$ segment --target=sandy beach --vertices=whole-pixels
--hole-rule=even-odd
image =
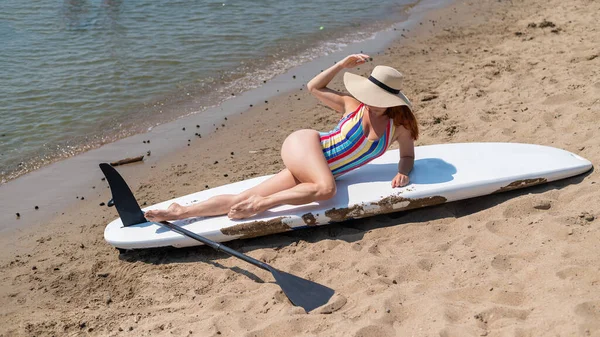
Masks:
[[[290,304],[269,273],[206,247],[152,249],[121,254],[102,239],[105,225],[117,217],[115,210],[98,205],[111,198],[105,183],[98,181],[96,197],[88,197],[69,211],[38,226],[22,229],[0,238],[0,336],[508,336],[600,336],[600,211],[599,174],[596,170],[577,177],[524,189],[431,207],[265,237],[229,242],[228,246],[291,273],[336,289],[336,294],[327,305],[308,314]],[[413,101],[422,131],[417,145],[491,141],[531,143],[561,148],[585,157],[596,165],[600,162],[600,32],[598,21],[600,2],[592,0],[459,1],[434,12],[370,62],[354,72],[366,76],[376,64],[390,65],[402,71],[407,79],[403,92]],[[228,121],[211,136],[193,139],[188,149],[176,152],[149,168],[144,163],[130,164],[121,170],[139,201],[147,205],[212,187],[279,171],[283,167],[279,154],[280,144],[290,132],[303,128],[329,130],[340,117],[301,89],[258,104]],[[341,75],[330,86],[342,90]]]

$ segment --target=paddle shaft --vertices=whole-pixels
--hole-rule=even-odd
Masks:
[[[271,272],[272,268],[265,263],[241,253],[221,244],[208,239],[179,226],[167,221],[162,221],[158,223],[174,231],[210,246],[212,248],[243,260],[260,268]]]

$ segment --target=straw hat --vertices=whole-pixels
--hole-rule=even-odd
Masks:
[[[347,90],[357,99],[363,103],[376,107],[391,107],[404,105],[412,109],[412,104],[408,99],[400,90],[403,75],[395,69],[391,67],[378,65],[374,68],[369,78],[367,78],[351,73],[346,72],[344,75],[344,83]]]

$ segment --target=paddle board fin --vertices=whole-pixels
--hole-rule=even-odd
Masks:
[[[112,200],[122,221],[124,227],[132,226],[141,223],[148,222],[143,213],[133,194],[123,178],[110,164],[104,163],[100,163],[100,168],[104,174],[111,190],[113,199]]]

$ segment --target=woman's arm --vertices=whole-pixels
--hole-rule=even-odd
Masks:
[[[409,178],[408,176],[412,169],[414,165],[414,141],[410,132],[401,125],[398,129],[398,134],[396,139],[399,143],[400,159],[398,165],[398,172],[394,178],[392,182],[392,188],[406,186],[409,182]]]
[[[355,106],[348,108],[347,105],[356,105],[357,101],[352,97],[346,94],[327,88],[328,83],[344,68],[351,68],[364,63],[369,59],[369,56],[364,54],[354,54],[348,56],[331,67],[314,77],[307,85],[307,89],[319,100],[326,105],[339,112],[344,113],[349,110],[353,110],[357,107]]]

